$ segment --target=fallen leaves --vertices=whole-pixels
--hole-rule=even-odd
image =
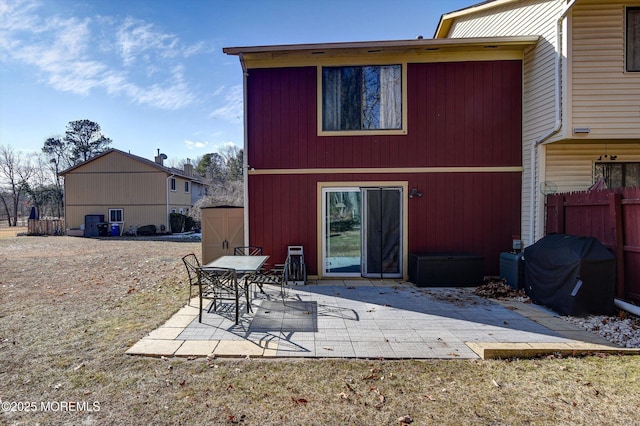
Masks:
[[[397,420],[399,426],[405,426],[410,424],[413,423],[413,419],[409,416],[407,415],[403,415],[405,416],[400,416]]]

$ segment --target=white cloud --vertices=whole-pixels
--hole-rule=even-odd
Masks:
[[[193,149],[202,149],[206,147],[210,143],[208,142],[194,141],[186,140],[184,141],[186,149],[190,150]]]
[[[179,55],[179,39],[175,36],[171,34],[165,34],[155,30],[153,25],[144,21],[127,17],[118,30],[116,36],[116,41],[125,66],[133,65],[142,53],[146,54],[150,51],[157,52],[162,58],[171,58]]]
[[[197,101],[197,97],[185,75],[185,67],[180,61],[204,50],[204,42],[185,46],[176,35],[162,32],[146,21],[128,17],[123,21],[113,17],[82,18],[38,15],[40,4],[30,0],[2,1],[0,3],[0,61],[17,61],[34,67],[40,72],[43,82],[58,90],[87,96],[95,90],[104,90],[107,94],[127,97],[133,102],[167,110],[181,109]]]
[[[215,95],[224,95],[224,104],[213,111],[208,117],[216,119],[220,118],[228,121],[235,122],[241,121],[243,116],[243,90],[241,85],[231,87],[227,90],[222,90],[218,89],[215,93]]]

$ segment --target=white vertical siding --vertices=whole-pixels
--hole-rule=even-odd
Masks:
[[[640,6],[640,0],[610,0],[606,2],[591,0],[582,0],[574,5],[572,20],[572,49],[570,58],[572,70],[571,89],[572,127],[582,127],[591,128],[587,139],[613,139],[636,138],[640,135],[640,73],[625,73],[625,6]]]

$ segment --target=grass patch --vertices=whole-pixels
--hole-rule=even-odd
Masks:
[[[632,424],[637,421],[637,397],[640,393],[640,356],[549,357],[526,360],[461,360],[407,361],[316,359],[305,360],[145,358],[124,355],[127,348],[161,324],[187,302],[188,290],[179,257],[191,251],[199,253],[200,243],[107,241],[62,237],[22,237],[0,241],[0,251],[3,257],[3,273],[0,277],[0,399],[11,402],[84,401],[99,404],[99,411],[51,412],[3,411],[0,415],[0,424],[155,424],[218,424],[269,425],[296,424],[395,425],[400,416],[409,416],[415,424]]]

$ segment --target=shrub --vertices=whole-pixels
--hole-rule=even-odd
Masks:
[[[193,230],[196,224],[195,220],[191,217],[189,216],[185,216],[185,221],[184,228],[185,232],[187,232]]]
[[[170,213],[170,221],[171,233],[179,233],[183,230],[185,222],[185,215],[178,213]]]
[[[139,227],[138,227],[137,231],[137,235],[142,236],[151,236],[156,235],[156,226],[152,224],[151,225],[147,225]]]

